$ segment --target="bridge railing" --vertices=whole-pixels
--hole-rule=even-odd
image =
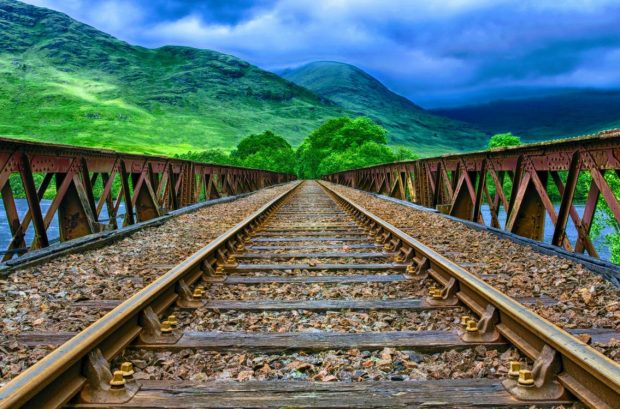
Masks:
[[[604,211],[611,221],[620,223],[620,205],[610,184],[620,180],[620,130],[616,129],[580,138],[462,154],[450,155],[382,165],[330,174],[323,178],[328,181],[371,192],[387,195],[441,211],[459,218],[503,229],[521,236],[541,241],[545,241],[545,224],[552,223],[553,233],[550,242],[567,250],[599,257],[590,235],[595,215]],[[567,234],[567,223],[572,223],[576,232],[571,242]],[[488,206],[487,216],[483,218],[482,205]]]
[[[21,141],[13,139],[0,138],[0,190],[6,219],[0,219],[0,232],[11,239],[5,251],[0,250],[0,258],[5,261],[34,249],[47,247],[53,239],[50,235],[50,227],[57,218],[59,241],[66,241],[105,230],[110,230],[148,220],[201,201],[248,192],[294,179],[292,175],[260,170],[209,164],[163,157],[118,153],[113,151]]]

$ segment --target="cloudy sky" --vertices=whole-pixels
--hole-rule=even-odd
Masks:
[[[167,0],[29,0],[25,2],[58,10],[128,42],[149,47],[176,44],[217,50],[235,55],[266,69],[277,70],[317,60],[335,60],[357,65],[378,78],[393,90],[426,107],[434,107],[479,102],[495,99],[554,92],[575,88],[620,88],[620,0],[277,0]]]

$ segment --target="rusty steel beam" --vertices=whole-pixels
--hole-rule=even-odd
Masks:
[[[58,218],[61,242],[101,231],[119,228],[117,218],[122,216],[120,209],[124,204],[124,226],[152,219],[177,209],[197,203],[202,198],[206,200],[248,192],[293,180],[293,175],[254,169],[217,165],[163,157],[120,153],[115,151],[22,141],[0,137],[0,192],[7,217],[6,225],[0,227],[11,232],[12,237],[9,247],[0,250],[0,258],[4,261],[23,254],[30,250],[49,246],[48,229],[54,218]],[[16,203],[16,193],[24,196],[28,209],[24,216],[20,218]],[[35,237],[31,243],[26,242],[25,235],[30,226],[34,227]],[[47,212],[43,213],[41,204],[43,199],[52,199]],[[103,221],[101,214],[105,205],[109,217]]]
[[[620,176],[620,128],[578,138],[461,154],[443,156],[381,165],[326,175],[322,179],[335,183],[412,202],[460,218],[502,229],[522,236],[540,241],[544,239],[544,225],[549,220],[554,226],[553,245],[580,253],[587,252],[590,256],[598,257],[598,253],[589,236],[599,202],[604,202],[611,210],[616,221],[620,222],[620,204],[605,177],[608,171]],[[575,208],[575,195],[580,175],[586,175],[592,180],[586,200],[583,216],[579,216]],[[572,243],[566,235],[567,223],[573,223],[579,236]],[[560,192],[561,198],[558,210],[551,199],[550,192],[551,185]],[[482,204],[489,204],[491,220],[483,220],[481,209]],[[506,215],[506,225],[500,225],[499,214],[502,208]],[[507,185],[508,181],[513,185],[510,189]]]

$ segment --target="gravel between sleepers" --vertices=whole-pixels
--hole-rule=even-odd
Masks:
[[[79,331],[106,313],[84,308],[66,308],[74,302],[82,300],[123,299],[127,298],[239,222],[291,186],[285,185],[266,189],[232,202],[210,206],[191,213],[178,216],[159,226],[145,228],[119,241],[102,248],[58,258],[37,266],[16,270],[0,282],[0,381],[6,382],[49,352],[49,348],[27,348],[17,342],[14,337],[24,331]]]
[[[340,350],[331,350],[313,353],[289,353],[273,354],[251,353],[223,353],[188,349],[177,352],[158,352],[141,350],[128,350],[116,360],[116,366],[125,361],[133,362],[136,372],[134,376],[138,379],[165,380],[186,380],[198,383],[217,380],[288,380],[328,382],[332,381],[357,382],[369,380],[382,381],[390,381],[473,378],[504,378],[508,371],[509,361],[516,360],[528,363],[515,349],[511,348],[503,352],[482,346],[461,351],[450,351],[433,354],[420,354],[413,351],[402,351],[391,348],[373,351],[362,351],[358,349]]]
[[[346,187],[330,184],[332,188],[403,231],[459,264],[469,263],[466,269],[475,275],[492,274],[496,276],[482,278],[511,297],[526,297],[546,295],[560,301],[554,306],[537,305],[529,307],[561,328],[612,328],[620,332],[620,290],[582,265],[561,257],[544,255],[531,248],[496,236],[488,232],[475,230],[457,222],[445,218],[440,215],[410,208],[378,198],[370,194]],[[620,361],[620,335],[607,346],[595,345],[597,349],[616,361]]]
[[[357,333],[362,332],[448,330],[461,330],[460,319],[461,315],[471,315],[470,311],[462,307],[444,309],[437,309],[422,311],[398,310],[342,311],[311,311],[307,310],[269,311],[258,312],[229,310],[223,311],[218,311],[200,308],[193,311],[181,310],[174,311],[181,327],[188,331],[237,331],[260,332],[302,332],[327,331]]]
[[[285,284],[281,283],[276,283],[256,285],[237,284],[233,285],[219,284],[211,284],[206,286],[206,297],[210,299],[229,300],[310,300],[339,299],[343,300],[360,299],[413,299],[427,297],[428,289],[419,280],[408,280],[400,282],[373,282],[349,284],[317,283],[312,284],[304,283]]]

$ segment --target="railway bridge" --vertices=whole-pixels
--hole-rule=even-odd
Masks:
[[[0,219],[2,238],[0,341],[0,407],[140,408],[397,407],[567,407],[620,408],[620,269],[612,262],[620,217],[620,131],[614,130],[576,139],[388,164],[327,175],[321,181],[298,181],[293,175],[159,157],[0,139],[0,189],[5,219]]]

